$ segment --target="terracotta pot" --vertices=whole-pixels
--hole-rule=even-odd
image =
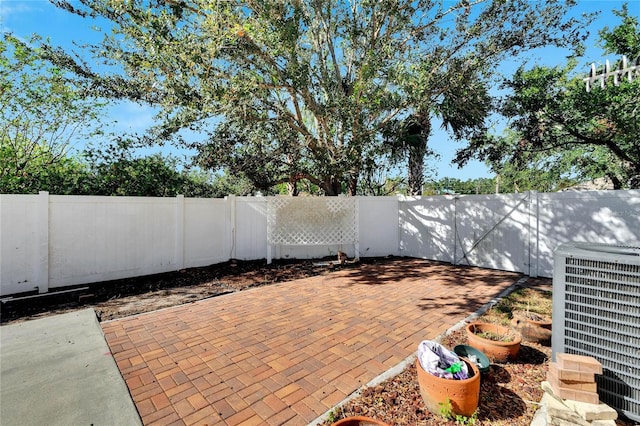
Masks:
[[[550,330],[552,329],[552,321],[551,319],[540,316],[541,320],[533,319],[531,317],[527,312],[523,311],[516,311],[518,310],[512,312],[513,319],[518,320],[527,324],[538,326],[545,329]]]
[[[332,426],[389,426],[388,424],[378,420],[369,417],[361,416],[354,416],[352,417],[344,418],[332,424]]]
[[[512,325],[521,335],[524,341],[534,342],[545,345],[550,345],[552,335],[551,326],[551,320],[534,320],[528,317],[525,312],[514,311],[513,314]]]
[[[466,328],[469,345],[479,350],[492,360],[498,362],[504,362],[508,360],[513,360],[517,359],[520,347],[521,337],[517,332],[514,340],[509,342],[497,341],[481,337],[477,333],[491,333],[499,335],[506,335],[512,331],[508,328],[496,324],[484,323],[470,323]]]
[[[416,360],[416,365],[420,392],[423,399],[428,410],[436,414],[441,414],[443,408],[442,404],[451,403],[451,410],[453,414],[462,415],[470,418],[476,410],[478,406],[480,391],[480,373],[478,368],[474,364],[463,358],[461,358],[467,365],[470,371],[473,375],[469,378],[465,380],[457,380],[441,378],[434,375],[424,370],[421,366],[419,360]]]

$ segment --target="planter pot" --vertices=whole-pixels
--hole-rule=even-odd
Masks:
[[[477,349],[467,345],[458,345],[454,347],[453,351],[460,357],[466,358],[470,360],[473,355],[477,361],[476,363],[482,376],[489,372],[490,366],[490,361],[486,355]]]
[[[478,368],[474,364],[463,358],[461,358],[467,365],[472,376],[465,380],[457,380],[441,378],[431,374],[423,369],[420,364],[419,360],[416,360],[416,365],[419,385],[421,395],[428,410],[433,413],[440,414],[442,413],[443,404],[451,403],[451,413],[468,417],[471,417],[476,410],[478,406],[480,391],[480,373]]]
[[[513,327],[520,333],[524,341],[534,342],[545,345],[550,345],[552,335],[551,326],[551,321],[544,321],[534,320],[514,312],[512,322]]]
[[[354,416],[352,417],[344,418],[332,424],[332,426],[389,426],[388,424],[378,420],[369,417],[361,416]]]
[[[548,318],[535,314],[532,315],[527,312],[523,311],[512,311],[513,321],[518,321],[522,323],[540,327],[548,330],[552,330],[552,320]]]
[[[516,334],[513,340],[508,342],[492,340],[477,334],[488,333],[496,335],[506,335],[510,333],[511,329],[496,324],[482,323],[470,323],[466,328],[469,345],[479,350],[492,360],[498,362],[504,362],[508,360],[513,360],[517,359],[520,347],[521,337],[519,333]]]

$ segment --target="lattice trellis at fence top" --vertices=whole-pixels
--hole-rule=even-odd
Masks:
[[[275,245],[319,245],[342,244],[358,244],[358,206],[357,199],[353,197],[270,197],[268,201],[267,218],[268,223],[267,233],[268,243]]]
[[[582,80],[586,82],[586,91],[589,92],[593,86],[597,84],[603,89],[605,88],[605,84],[609,78],[613,78],[613,85],[618,86],[622,80],[626,79],[629,83],[640,76],[640,56],[637,57],[634,62],[628,63],[627,57],[623,56],[617,69],[612,70],[609,60],[606,60],[604,69],[599,73],[596,68],[595,63],[591,65],[590,75]]]

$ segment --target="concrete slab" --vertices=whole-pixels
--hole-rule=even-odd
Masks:
[[[126,385],[107,346],[102,330],[92,309],[79,311],[0,327],[0,422],[3,426],[20,425],[140,425],[141,421]]]

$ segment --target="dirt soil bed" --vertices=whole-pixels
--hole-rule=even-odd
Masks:
[[[333,256],[326,259],[309,261],[297,260],[276,260],[268,266],[264,260],[248,261],[230,261],[206,267],[187,269],[175,272],[91,284],[63,294],[60,290],[74,290],[74,288],[63,288],[39,297],[17,297],[3,301],[0,317],[2,324],[48,316],[79,309],[93,308],[101,321],[110,320],[213,297],[232,292],[328,273],[337,269],[357,268],[359,264],[348,261],[339,265]],[[398,261],[396,257],[362,259],[361,263],[376,263]]]

